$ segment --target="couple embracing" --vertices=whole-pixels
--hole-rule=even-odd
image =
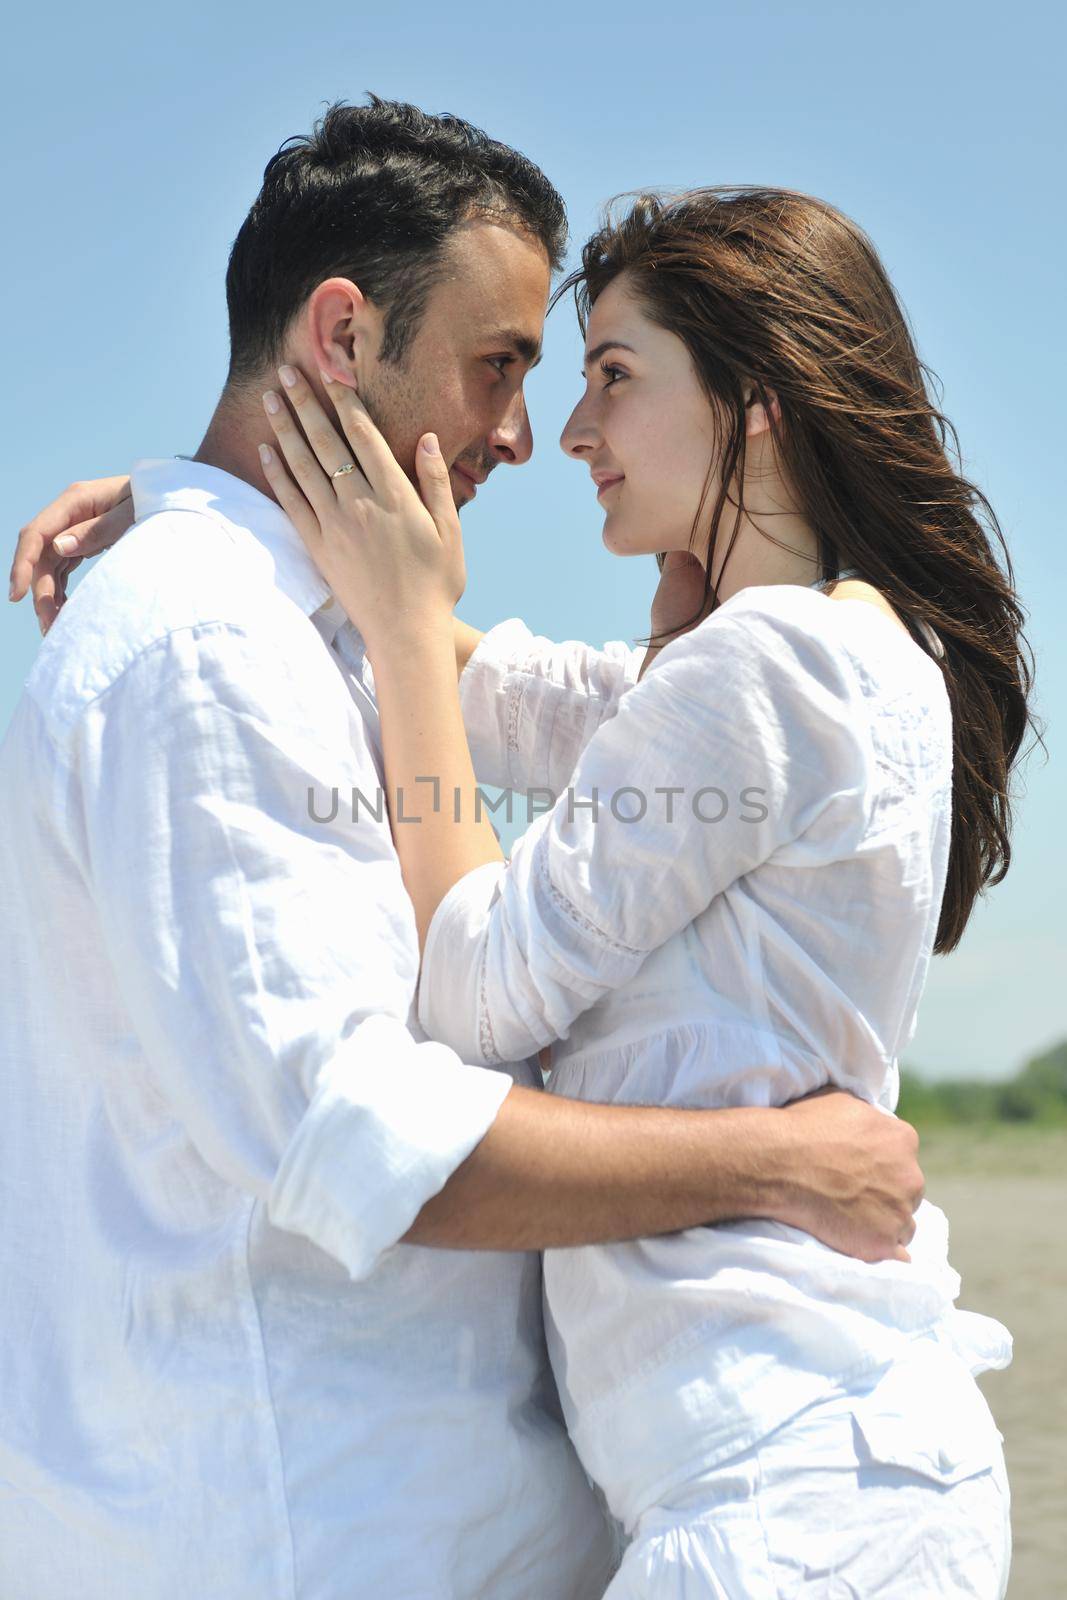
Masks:
[[[11,598],[31,588],[46,637],[0,752],[5,1003],[0,1591],[10,1595],[429,1600],[590,1600],[599,1596],[1002,1596],[1011,1546],[1001,1441],[973,1375],[1011,1359],[1004,1328],[958,1310],[944,1215],[923,1199],[913,1132],[890,1115],[931,955],[957,945],[979,893],[1010,861],[1009,779],[1029,721],[1021,611],[992,510],[951,464],[901,306],[866,235],[831,205],[786,190],[719,188],[637,199],[590,238],[570,279],[586,343],[583,387],[560,442],[590,473],[610,551],[658,558],[648,648],[549,642],[512,617],[480,632],[454,616],[466,579],[458,514],[497,466],[523,466],[533,449],[523,393],[566,242],[563,202],[533,163],[464,122],[373,97],[367,107],[340,106],[273,158],[229,258],[230,375],[198,451],[69,490],[21,534]],[[504,860],[477,781],[556,797]],[[66,599],[71,567],[105,548],[109,552]],[[328,805],[333,793],[386,796],[379,809]]]

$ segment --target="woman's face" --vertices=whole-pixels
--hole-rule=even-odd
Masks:
[[[591,310],[586,339],[585,391],[560,437],[564,452],[589,467],[596,486],[594,490],[606,516],[603,543],[615,554],[630,555],[687,549],[711,461],[718,458],[715,416],[682,340],[649,320],[621,274],[604,290]],[[707,522],[718,491],[715,479],[705,506]],[[694,552],[706,563],[706,550],[700,546]]]

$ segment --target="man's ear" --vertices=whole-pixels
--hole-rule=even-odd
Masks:
[[[772,389],[764,388],[769,404],[770,417],[767,409],[761,402],[754,385],[746,383],[745,394],[746,424],[746,435],[750,438],[770,431],[770,418],[771,416],[777,426],[781,426],[781,410],[777,395]]]
[[[382,331],[382,314],[366,297],[355,283],[345,278],[333,277],[317,285],[307,300],[301,320],[303,325],[303,362],[298,361],[308,373],[323,371],[339,382],[358,389],[361,376],[379,349]]]

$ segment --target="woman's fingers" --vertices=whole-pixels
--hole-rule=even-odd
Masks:
[[[74,483],[20,530],[10,575],[9,600],[18,602],[26,595],[43,554],[51,548],[55,539],[73,534],[78,538],[78,555],[92,554],[112,543],[131,525],[134,519],[128,478],[123,476]],[[107,521],[108,537],[91,549],[85,545],[98,518]],[[60,546],[59,555],[69,555],[71,551]]]
[[[44,547],[33,567],[30,584],[33,605],[41,635],[47,634],[67,599],[67,579],[83,560],[107,550],[120,539],[133,523],[134,517],[132,499],[124,498],[103,514],[68,528]]]
[[[32,587],[33,605],[40,633],[45,636],[54,621],[63,603],[63,596],[56,593],[56,579],[54,565],[46,561],[35,566]]]
[[[323,532],[322,522],[300,486],[295,483],[287,471],[283,460],[278,451],[263,443],[258,446],[264,474],[278,502],[296,527],[309,551],[313,553],[322,542]]]
[[[447,532],[450,536],[458,527],[458,517],[448,472],[435,434],[427,433],[420,440],[416,455],[416,470],[423,500],[443,536]]]
[[[453,608],[463,595],[466,585],[465,556],[459,517],[446,464],[442,456],[436,434],[425,434],[416,449],[416,471],[422,500],[434,523],[445,557],[450,601]]]
[[[408,480],[356,391],[324,371],[319,373],[332,401],[344,434],[341,439],[302,373],[291,365],[278,369],[286,394],[312,452],[336,491],[343,485],[348,493],[383,492],[392,483],[407,486]],[[336,469],[351,461],[357,470],[337,478],[332,476]]]
[[[100,553],[115,544],[132,525],[135,519],[132,498],[125,498],[104,513],[68,528],[53,540],[51,548],[64,559],[75,556],[81,559]]]
[[[59,503],[54,502],[45,512],[40,514],[20,530],[9,578],[9,601],[19,601],[25,596],[35,570],[45,549],[47,540],[42,524],[48,513]]]
[[[78,556],[63,558],[53,557],[50,551],[45,551],[41,560],[35,568],[31,587],[32,601],[40,632],[42,636],[48,632],[66,601],[67,577],[79,565],[82,558]]]
[[[304,433],[317,459],[335,487],[342,483],[351,488],[361,489],[366,487],[361,462],[354,457],[349,443],[340,436],[333,421],[319,402],[307,380],[298,368],[288,365],[279,369],[286,396],[293,407]],[[361,470],[333,479],[332,474],[347,463],[352,463]]]
[[[465,586],[465,568],[460,521],[455,502],[447,467],[442,456],[436,434],[423,435],[416,452],[416,470],[422,499],[432,517],[442,542],[453,560],[455,580],[460,586],[456,599],[461,595]]]
[[[282,455],[296,484],[306,497],[321,522],[336,508],[335,484],[344,480],[332,479],[331,473],[352,460],[351,450],[339,437],[304,379],[295,368],[285,366],[279,370],[292,411],[278,392],[268,390],[263,397],[264,409]],[[349,483],[362,477],[357,466],[355,471],[346,475]]]
[[[381,493],[392,481],[408,482],[391,449],[374,423],[357,392],[323,371],[320,375],[336,410],[354,459],[372,488]]]

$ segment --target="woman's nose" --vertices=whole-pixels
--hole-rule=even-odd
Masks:
[[[563,429],[560,438],[560,445],[565,454],[575,459],[580,459],[585,454],[595,449],[599,440],[599,435],[585,407],[581,401],[575,408]]]

